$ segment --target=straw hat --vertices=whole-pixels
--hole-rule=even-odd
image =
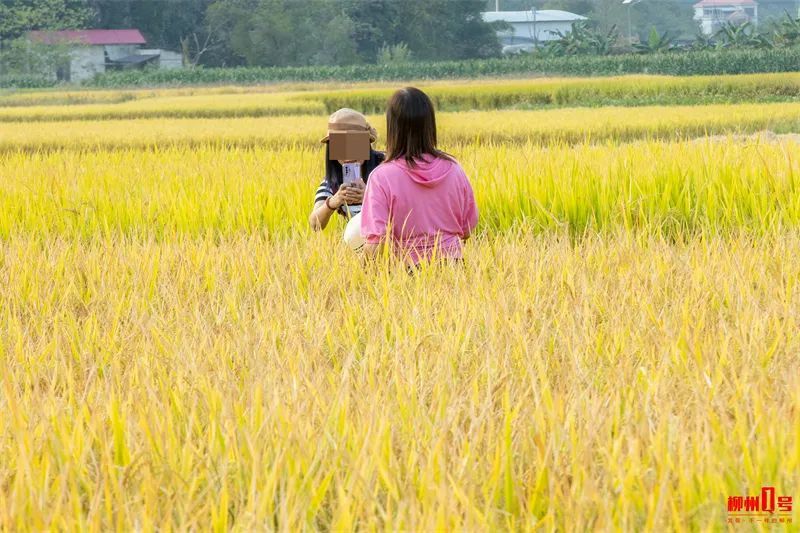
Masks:
[[[328,136],[331,132],[338,131],[368,131],[370,136],[370,142],[374,142],[377,138],[377,131],[368,122],[365,116],[359,112],[349,108],[342,108],[330,115],[328,122],[328,134],[319,141],[322,143],[328,142]]]

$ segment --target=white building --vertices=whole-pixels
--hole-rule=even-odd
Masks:
[[[482,13],[483,20],[489,23],[499,21],[507,22],[512,29],[506,31],[498,32],[498,37],[505,48],[519,46],[531,48],[539,44],[543,44],[549,41],[558,39],[557,31],[566,34],[572,31],[572,27],[575,22],[586,20],[586,17],[565,11],[557,10],[539,10],[533,9],[526,11],[495,11]]]
[[[138,29],[104,30],[88,30],[36,31],[29,32],[28,37],[31,41],[52,45],[56,44],[69,46],[69,63],[51,74],[60,80],[78,82],[91,78],[96,74],[112,70],[121,70],[135,68],[141,68],[147,64],[166,69],[183,68],[182,54],[163,50],[142,48],[146,41]]]
[[[758,3],[754,0],[702,0],[693,5],[695,12],[694,18],[699,24],[702,33],[708,36],[715,35],[725,23],[731,23],[738,25],[748,22],[758,25]]]

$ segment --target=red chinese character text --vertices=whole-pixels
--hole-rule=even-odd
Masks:
[[[778,508],[779,512],[792,512],[792,496],[782,496],[778,498]]]
[[[746,496],[745,498],[744,505],[745,511],[759,511],[759,497],[755,496]]]
[[[743,508],[744,501],[743,497],[739,496],[729,496],[728,501],[727,508],[728,506],[728,512],[737,512],[742,510]]]

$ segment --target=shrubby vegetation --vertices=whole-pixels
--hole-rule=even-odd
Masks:
[[[557,32],[558,39],[547,42],[540,53],[547,56],[602,55],[611,55],[635,52],[645,54],[649,53],[682,52],[694,50],[751,49],[778,49],[800,45],[800,18],[795,18],[786,13],[782,19],[767,25],[765,30],[759,32],[749,21],[738,24],[727,22],[711,37],[698,33],[693,40],[679,42],[676,35],[668,31],[660,32],[653,26],[646,38],[634,43],[626,42],[615,24],[608,29],[601,29],[595,21],[580,21],[575,23],[570,33]]]
[[[379,65],[355,65],[340,67],[308,67],[216,69],[192,70],[179,72],[115,73],[97,78],[91,83],[96,86],[111,87],[130,85],[178,85],[204,83],[253,83],[277,81],[307,81],[330,80],[354,81],[420,79],[521,75],[566,75],[589,76],[642,73],[678,75],[706,75],[796,71],[800,63],[800,20],[787,15],[782,20],[769,26],[767,31],[758,34],[747,22],[738,26],[730,24],[725,26],[711,39],[699,34],[693,42],[680,44],[667,32],[660,33],[653,27],[647,39],[633,45],[623,43],[616,25],[604,32],[587,22],[576,23],[572,32],[552,41],[539,51],[518,57],[446,62],[411,61],[413,54],[404,44],[380,48]]]
[[[88,84],[97,87],[156,86],[172,86],[227,83],[236,84],[253,84],[284,81],[326,81],[412,80],[509,76],[553,75],[582,76],[602,76],[641,73],[676,75],[706,75],[796,71],[800,62],[800,47],[776,49],[699,50],[675,54],[625,54],[609,56],[576,56],[572,57],[536,56],[459,61],[394,63],[381,65],[358,65],[342,67],[282,67],[211,69],[188,69],[180,71],[159,70],[109,73],[94,79]]]
[[[560,56],[548,54],[477,60],[428,62],[410,60],[401,55],[403,48],[384,49],[382,64],[345,66],[200,68],[178,70],[152,70],[115,72],[104,74],[86,82],[87,86],[109,88],[123,87],[182,86],[217,84],[234,84],[243,85],[290,81],[303,82],[330,81],[384,81],[423,80],[509,76],[608,76],[628,74],[703,75],[739,74],[797,71],[800,64],[800,46],[770,49],[742,48],[693,50],[677,53],[648,54],[634,53],[601,56],[597,55]],[[27,73],[0,76],[0,87],[49,87],[55,85],[56,81]]]
[[[15,39],[4,44],[0,49],[0,87],[36,88],[54,86],[57,82],[53,74],[58,68],[69,60],[68,51],[63,45],[44,45],[21,39]],[[50,72],[49,76],[42,74]]]

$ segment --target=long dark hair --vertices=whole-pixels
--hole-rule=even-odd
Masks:
[[[414,159],[421,159],[424,154],[429,154],[435,157],[454,160],[453,156],[436,148],[437,142],[437,134],[434,107],[428,96],[422,91],[413,87],[407,87],[396,91],[388,101],[386,114],[387,128],[387,147],[386,162],[403,158],[410,168],[414,166]]]
[[[334,195],[343,182],[343,169],[341,164],[336,160],[330,160],[330,145],[326,143],[325,153],[326,167],[325,180]],[[362,178],[366,184],[369,175],[378,165],[384,161],[385,155],[381,152],[377,151],[370,147],[370,158],[363,163],[361,168]]]

